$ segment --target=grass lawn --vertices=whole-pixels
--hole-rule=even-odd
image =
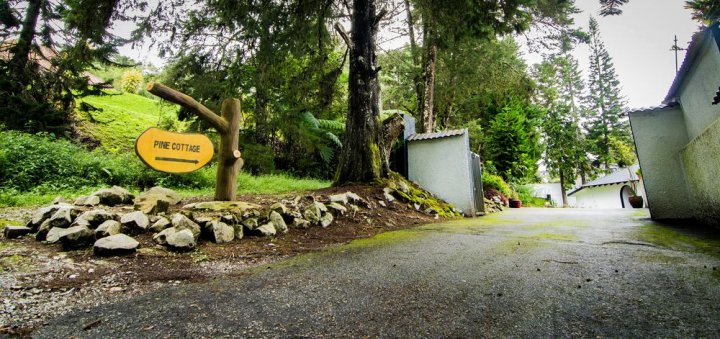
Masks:
[[[100,110],[85,112],[79,109],[76,111],[79,129],[85,134],[97,140],[101,140],[104,147],[111,150],[128,151],[133,150],[135,140],[145,129],[158,125],[159,113],[168,114],[174,114],[177,109],[176,105],[163,104],[159,101],[153,100],[139,95],[112,91],[107,91],[108,95],[82,97],[78,99],[78,109],[83,102],[93,106]]]

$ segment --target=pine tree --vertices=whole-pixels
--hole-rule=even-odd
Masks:
[[[597,156],[596,162],[607,172],[611,164],[616,163],[611,154],[611,147],[610,138],[614,137],[628,145],[631,141],[627,118],[624,113],[625,101],[620,92],[620,84],[616,74],[613,62],[601,39],[598,23],[595,19],[590,18],[590,49],[591,49],[587,104],[588,108],[587,116],[588,120],[589,139],[593,153]]]
[[[566,189],[571,186],[576,176],[579,175],[584,178],[591,168],[587,165],[585,132],[582,128],[581,117],[581,103],[585,90],[583,80],[577,62],[566,50],[563,54],[552,56],[536,67],[535,75],[537,79],[539,92],[539,104],[547,109],[542,125],[544,142],[546,147],[544,161],[551,173],[560,178],[563,205],[567,207],[567,200]]]

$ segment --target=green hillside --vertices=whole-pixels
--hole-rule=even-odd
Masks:
[[[160,120],[164,125],[177,123],[175,115],[178,106],[162,103],[158,100],[153,100],[140,95],[108,91],[106,95],[81,97],[77,101],[77,111],[78,129],[84,135],[100,141],[102,146],[112,150],[126,151],[134,149],[134,140],[145,130],[150,127],[157,126]],[[92,106],[88,108],[85,104]]]

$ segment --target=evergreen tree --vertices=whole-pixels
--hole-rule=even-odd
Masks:
[[[538,98],[542,106],[547,108],[542,124],[543,138],[546,147],[544,161],[551,174],[556,176],[560,179],[563,205],[567,207],[567,200],[566,189],[573,185],[573,180],[578,174],[584,179],[591,169],[587,162],[585,132],[582,127],[580,111],[582,111],[581,102],[585,90],[583,80],[576,60],[567,51],[560,55],[551,56],[536,67],[535,74],[538,84]]]
[[[610,138],[613,137],[627,144],[631,143],[631,138],[627,118],[624,113],[625,101],[620,92],[620,84],[616,74],[612,60],[601,39],[598,23],[595,19],[591,17],[589,30],[590,36],[590,70],[588,82],[587,112],[589,136],[592,151],[597,156],[596,163],[603,166],[603,170],[607,171],[612,163],[617,164],[617,160],[612,158]]]

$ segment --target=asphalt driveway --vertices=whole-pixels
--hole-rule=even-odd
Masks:
[[[519,209],[488,216],[388,233],[317,254],[308,255],[213,282],[159,290],[131,300],[58,317],[32,335],[38,337],[366,337],[573,337],[586,336],[719,337],[720,329],[720,240],[714,232],[697,232],[684,225],[679,228],[651,223],[646,210]]]

